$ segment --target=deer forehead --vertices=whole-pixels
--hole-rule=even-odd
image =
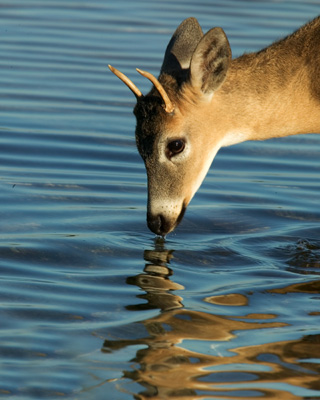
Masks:
[[[182,162],[182,158],[187,159],[191,151],[197,151],[196,149],[202,146],[203,142],[207,142],[208,118],[208,105],[204,102],[195,101],[193,91],[185,89],[181,95],[174,97],[174,101],[175,109],[173,113],[169,113],[164,110],[163,103],[160,97],[152,92],[138,101],[134,111],[137,120],[136,131],[136,139],[138,150],[143,159],[146,160],[152,157],[161,157],[161,161],[166,161],[164,151],[171,140],[182,139],[186,140],[186,148],[179,158]]]

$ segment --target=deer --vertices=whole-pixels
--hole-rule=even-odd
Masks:
[[[320,133],[320,17],[315,18],[290,35],[257,52],[247,53],[233,59],[230,45],[224,30],[219,27],[214,27],[204,34],[197,20],[192,17],[183,21],[175,31],[166,49],[159,77],[140,69],[136,70],[153,84],[149,94],[144,95],[128,77],[109,64],[110,70],[127,85],[136,97],[134,112],[136,119],[135,135],[137,148],[146,166],[148,191],[147,210],[147,225],[152,232],[163,237],[173,231],[181,221],[188,205],[203,181],[216,155],[220,148],[252,140],[262,141],[268,139],[308,133]]]

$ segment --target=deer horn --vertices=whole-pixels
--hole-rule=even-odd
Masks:
[[[156,77],[154,77],[151,73],[141,70],[137,68],[137,72],[151,81],[161,96],[165,104],[165,111],[168,113],[172,113],[174,110],[174,106],[170,99],[169,98],[165,90],[161,84]]]
[[[127,85],[132,92],[133,92],[137,99],[143,97],[142,93],[141,92],[131,80],[125,75],[115,68],[110,65],[108,65],[109,69],[122,81]]]

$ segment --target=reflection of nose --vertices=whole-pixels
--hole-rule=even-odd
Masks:
[[[164,236],[171,232],[180,222],[182,219],[186,209],[187,208],[183,206],[181,211],[178,217],[166,216],[162,214],[158,214],[154,215],[148,211],[147,216],[147,223],[150,230],[157,235]]]

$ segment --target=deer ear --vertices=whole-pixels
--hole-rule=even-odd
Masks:
[[[166,73],[170,75],[179,75],[185,70],[189,69],[192,56],[203,35],[202,30],[198,22],[195,18],[191,17],[183,21],[176,30],[171,39],[167,47],[164,58],[163,64],[161,69],[161,73]]]
[[[225,33],[221,28],[213,28],[205,34],[194,51],[191,61],[190,70],[190,82],[192,86],[200,89],[205,95],[211,95],[221,86],[226,76],[231,59],[231,49]]]

